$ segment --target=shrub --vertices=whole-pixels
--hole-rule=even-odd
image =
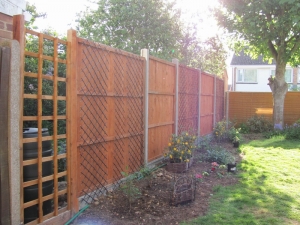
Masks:
[[[178,135],[173,134],[168,145],[167,152],[163,155],[167,158],[172,162],[178,163],[181,162],[188,162],[189,160],[192,156],[193,152],[196,148],[195,142],[196,138],[196,136],[191,135],[187,132],[182,132],[181,134],[177,136]]]
[[[209,162],[216,162],[219,164],[227,164],[231,162],[234,162],[234,157],[230,152],[225,149],[222,148],[218,146],[215,146],[208,150],[207,151],[205,158],[206,161]]]
[[[232,127],[229,131],[229,140],[234,143],[235,142],[239,142],[241,139],[240,128],[238,128]]]
[[[300,140],[300,124],[295,123],[293,126],[288,127],[284,129],[285,137],[288,140]]]
[[[239,127],[240,127],[240,133],[246,134],[250,132],[250,130],[249,126],[245,123],[241,123]]]
[[[199,149],[205,149],[209,148],[209,147],[211,143],[211,138],[208,136],[203,136],[205,137],[201,137],[196,140],[196,147]]]
[[[233,127],[233,123],[229,121],[227,122],[226,120],[222,120],[217,123],[216,124],[213,130],[213,134],[216,139],[218,142],[223,141],[227,141],[229,138],[230,129]]]
[[[121,186],[121,190],[125,196],[128,200],[129,204],[129,212],[131,209],[131,204],[133,201],[141,196],[141,193],[138,187],[134,184],[134,180],[136,179],[136,174],[129,174],[128,170],[128,166],[126,169],[126,171],[122,171],[121,173],[124,178],[124,182]]]
[[[259,116],[255,115],[247,120],[247,123],[246,123],[249,128],[249,131],[255,133],[259,133],[268,132],[272,130],[273,130],[273,126],[272,122],[268,120],[264,117],[263,116]]]

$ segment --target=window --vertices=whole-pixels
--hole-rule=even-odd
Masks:
[[[285,81],[288,83],[292,83],[293,82],[292,79],[292,69],[286,69],[285,74]],[[271,70],[271,75],[274,76],[275,76],[275,70]]]
[[[297,68],[298,74],[297,72],[298,76],[297,82],[300,83],[300,68]]]
[[[257,70],[255,69],[238,69],[237,72],[237,82],[248,83],[257,83]]]

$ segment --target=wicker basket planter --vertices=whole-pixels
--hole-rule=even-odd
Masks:
[[[168,172],[177,173],[183,173],[187,171],[189,167],[189,163],[187,162],[174,163],[168,162],[166,168],[166,169]]]
[[[195,198],[195,183],[193,179],[193,178],[187,176],[183,176],[179,178],[175,181],[173,194],[171,199],[171,203],[176,206],[179,204],[184,203],[191,201],[193,201]]]

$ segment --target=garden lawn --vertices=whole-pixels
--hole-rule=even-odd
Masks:
[[[182,224],[215,224],[219,225],[224,224],[244,225],[251,224],[267,225],[300,224],[300,141],[288,141],[281,137],[274,137],[276,138],[261,140],[255,140],[241,146],[240,149],[244,155],[243,160],[239,166],[239,173],[240,181],[237,185],[224,187],[219,186],[214,188],[214,192],[207,215]]]

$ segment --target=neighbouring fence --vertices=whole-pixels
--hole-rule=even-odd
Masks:
[[[224,117],[224,82],[215,76],[179,64],[177,60],[169,62],[149,56],[148,50],[143,49],[140,56],[129,53],[77,37],[75,30],[69,30],[67,41],[22,28],[22,18],[17,18],[14,36],[21,44],[22,66],[22,97],[24,104],[21,113],[21,127],[34,126],[40,130],[45,127],[50,128],[49,136],[44,136],[39,131],[36,137],[24,138],[20,130],[21,144],[37,142],[38,152],[37,158],[21,161],[21,167],[37,165],[37,177],[29,181],[23,180],[23,170],[21,173],[22,189],[35,185],[38,191],[36,199],[23,203],[23,191],[21,195],[21,222],[24,218],[24,210],[33,206],[37,207],[39,215],[29,224],[38,224],[51,217],[58,223],[62,223],[81,208],[83,204],[89,203],[98,196],[119,186],[122,171],[135,172],[145,164],[152,163],[161,158],[172,134],[187,131],[200,135],[206,135],[212,132],[214,124]],[[45,156],[40,153],[45,142],[51,141],[53,154]],[[50,183],[54,193],[43,194],[43,183]],[[52,165],[53,173],[43,176],[45,162]],[[46,214],[43,206],[51,200],[51,208]],[[66,185],[59,189],[61,182]]]
[[[228,106],[226,107],[228,111],[226,115],[228,114],[228,119],[231,121],[235,121],[239,124],[240,123],[244,123],[251,117],[255,115],[262,116],[272,121],[273,115],[273,98],[271,92],[227,92],[227,102]],[[287,92],[285,99],[284,108],[284,123],[288,125],[292,125],[296,120],[300,119],[300,107],[299,102],[300,96],[300,92]]]

